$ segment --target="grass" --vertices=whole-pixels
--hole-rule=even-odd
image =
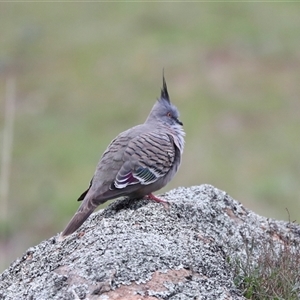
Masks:
[[[226,191],[249,208],[265,216],[286,219],[285,207],[292,212],[292,219],[300,219],[299,184],[299,108],[299,6],[295,3],[56,3],[0,3],[1,46],[0,55],[0,141],[2,137],[5,86],[6,78],[12,74],[16,79],[16,116],[8,208],[8,231],[1,229],[0,250],[2,257],[6,256],[5,267],[30,246],[61,231],[78,206],[76,199],[88,184],[99,158],[109,142],[120,132],[145,120],[160,90],[162,68],[164,68],[171,98],[179,109],[187,134],[182,166],[177,176],[164,190],[180,186],[210,183]]]
[[[236,260],[234,267],[235,285],[241,290],[244,297],[253,300],[297,300],[300,296],[300,250],[298,246],[285,243],[278,248],[278,242],[271,241],[265,245],[260,251],[260,254],[256,262],[252,254],[251,247],[247,247],[247,259],[245,263],[240,260]]]

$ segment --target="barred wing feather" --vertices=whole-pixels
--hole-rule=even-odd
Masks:
[[[111,186],[111,189],[121,189],[125,188],[129,185],[139,184],[144,185],[148,185],[155,182],[160,178],[167,174],[172,166],[175,158],[175,148],[173,140],[171,136],[167,134],[162,134],[158,132],[153,132],[149,133],[146,133],[139,136],[130,141],[124,153],[123,161],[125,161]]]

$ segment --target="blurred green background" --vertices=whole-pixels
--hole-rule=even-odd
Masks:
[[[60,232],[78,207],[77,198],[88,185],[98,160],[108,144],[119,132],[144,121],[160,92],[162,72],[164,67],[171,99],[180,110],[186,133],[186,145],[181,169],[175,178],[163,191],[177,187],[210,183],[223,190],[252,210],[264,216],[286,220],[300,220],[299,158],[300,148],[299,136],[300,122],[300,8],[298,3],[0,3],[1,48],[0,52],[0,139],[2,152],[4,123],[5,97],[9,77],[15,82],[16,108],[7,210],[0,223],[0,235],[1,271],[29,247]],[[5,205],[5,199],[1,199],[1,210]]]

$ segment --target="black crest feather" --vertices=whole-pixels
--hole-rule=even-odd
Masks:
[[[169,95],[168,93],[166,81],[164,75],[164,71],[163,74],[163,86],[161,90],[161,98],[162,98],[168,101],[169,102],[170,102]]]

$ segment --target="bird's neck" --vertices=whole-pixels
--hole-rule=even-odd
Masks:
[[[182,126],[178,124],[172,126],[164,124],[162,124],[163,129],[169,134],[172,135],[175,145],[176,145],[182,155],[184,148],[184,143],[185,143],[184,139],[185,133]]]
[[[185,143],[184,139],[185,133],[182,126],[178,124],[171,126],[167,124],[163,123],[158,120],[156,120],[157,127],[155,128],[163,130],[161,131],[163,132],[167,132],[167,133],[172,135],[175,144],[182,154],[184,147],[184,143]],[[150,117],[148,117],[144,124],[144,125],[149,124],[153,125],[153,119]]]
[[[171,130],[172,132],[172,137],[173,135],[175,145],[177,146],[181,153],[183,153],[184,145],[185,141],[184,140],[185,133],[182,126],[178,125],[174,125],[176,126],[172,126]]]

